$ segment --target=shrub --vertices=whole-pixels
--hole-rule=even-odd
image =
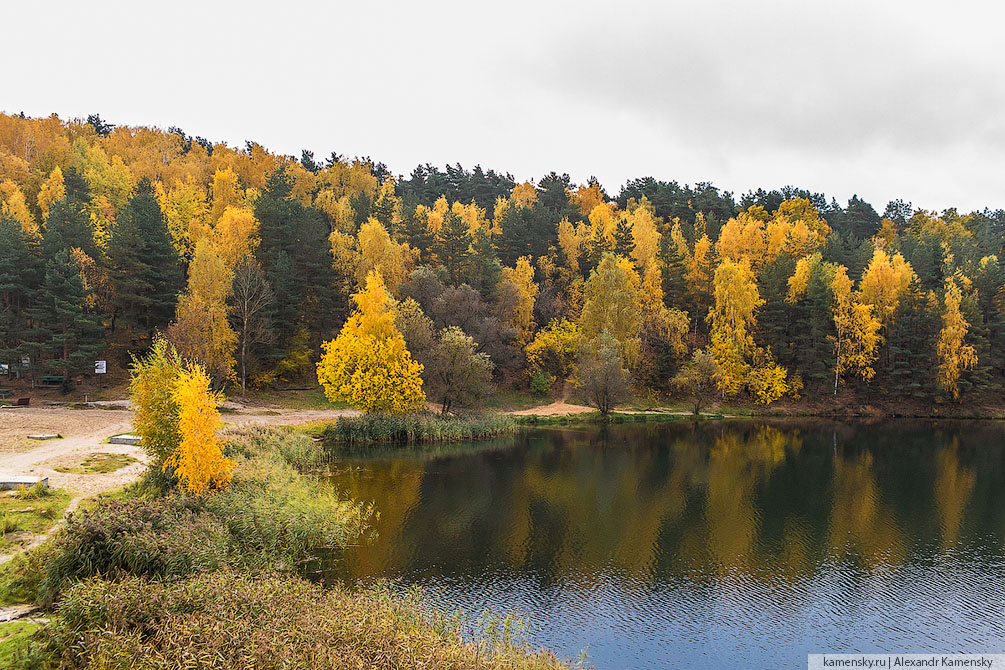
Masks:
[[[417,596],[396,596],[384,584],[354,592],[339,586],[325,589],[297,577],[277,575],[251,576],[227,571],[196,576],[180,582],[162,582],[131,578],[116,582],[93,580],[74,586],[61,601],[55,621],[36,634],[32,651],[35,661],[67,668],[99,667],[114,668],[152,667],[169,669],[186,667],[225,668],[249,667],[328,668],[514,668],[565,668],[551,653],[532,649],[522,636],[513,634],[508,619],[500,629],[474,640],[463,637],[461,618],[445,616],[423,605]]]
[[[533,394],[539,396],[546,396],[550,394],[555,380],[554,376],[542,371],[537,371],[530,375],[530,389]]]
[[[68,517],[64,529],[55,540],[53,550],[44,563],[36,597],[41,602],[52,602],[69,581],[95,576],[146,575],[153,576],[186,575],[193,572],[216,569],[227,561],[227,539],[225,527],[216,517],[204,514],[202,504],[194,498],[177,496],[153,500],[108,501],[91,509],[73,513]]]

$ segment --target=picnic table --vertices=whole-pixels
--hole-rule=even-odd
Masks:
[[[48,375],[41,378],[41,383],[45,385],[60,385],[64,383],[66,377],[59,375]]]
[[[0,399],[5,399],[10,395],[11,391],[11,389],[4,389],[0,388]]]

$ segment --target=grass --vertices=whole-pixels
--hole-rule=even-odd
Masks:
[[[255,575],[222,571],[171,582],[153,581],[130,577],[119,581],[91,580],[72,587],[60,602],[54,622],[36,633],[20,667],[37,667],[71,661],[70,667],[156,667],[168,670],[194,667],[219,668],[253,667],[324,668],[408,668],[544,670],[568,667],[549,653],[530,646],[520,620],[510,617],[488,621],[477,638],[466,635],[463,617],[444,615],[425,605],[418,593],[396,594],[385,583],[359,590],[336,586],[326,589],[295,576],[271,573]]]
[[[501,389],[483,400],[482,405],[487,409],[505,411],[523,410],[554,402],[548,395],[543,397],[534,395],[528,391],[524,390]]]
[[[327,424],[320,434],[326,448],[337,453],[353,452],[372,445],[392,445],[412,447],[423,445],[480,440],[502,436],[516,431],[517,423],[512,417],[498,414],[471,416],[445,417],[431,414],[417,414],[401,416],[376,414],[339,418],[336,422]]]
[[[56,472],[78,474],[85,474],[110,473],[137,462],[137,459],[127,455],[122,454],[106,453],[100,452],[91,454],[77,466],[63,466],[55,468]]]
[[[0,624],[0,667],[13,667],[14,663],[28,651],[30,636],[38,630],[42,624],[29,621],[13,621]]]
[[[0,494],[0,553],[9,553],[26,543],[30,538],[30,534],[41,534],[47,532],[55,522],[61,518],[71,498],[68,492],[61,490],[54,490],[39,484],[29,488],[21,487],[17,490]]]
[[[328,400],[320,386],[316,386],[303,390],[280,391],[265,389],[249,389],[240,395],[236,391],[229,398],[237,402],[252,403],[259,402],[277,406],[285,409],[304,410],[344,409],[350,406],[344,403],[333,403]]]

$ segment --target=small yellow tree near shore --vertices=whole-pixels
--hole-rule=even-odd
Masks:
[[[147,356],[135,360],[130,383],[131,397],[135,412],[134,427],[148,453],[153,457],[152,467],[173,473],[186,491],[198,495],[214,488],[225,488],[229,483],[234,462],[224,457],[216,432],[222,423],[217,410],[219,395],[211,391],[209,376],[199,363],[184,364],[174,347],[159,335]]]
[[[357,306],[343,327],[337,338],[323,344],[323,355],[317,365],[318,380],[330,400],[347,402],[365,412],[386,412],[396,414],[404,414],[422,409],[426,402],[421,375],[423,366],[412,359],[401,333],[394,324],[390,298],[380,273],[373,271],[367,276],[365,288],[351,297]]]
[[[211,390],[209,377],[202,366],[196,363],[190,363],[180,372],[171,395],[178,407],[178,418],[181,440],[178,450],[165,461],[164,469],[172,468],[181,485],[190,493],[199,495],[211,489],[226,488],[230,481],[234,462],[224,456],[221,444],[215,433],[222,425],[217,406],[220,396]]]

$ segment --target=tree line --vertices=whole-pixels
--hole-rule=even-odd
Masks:
[[[474,403],[496,388],[530,389],[545,396],[571,378],[599,407],[611,406],[630,389],[662,398],[685,394],[700,405],[714,397],[740,397],[768,404],[784,396],[819,398],[850,392],[861,398],[909,398],[926,402],[984,397],[1000,389],[1005,275],[1001,263],[1005,211],[932,212],[893,199],[882,212],[855,196],[844,207],[826,196],[791,187],[734,195],[706,183],[689,186],[648,177],[630,180],[613,197],[594,179],[577,184],[555,171],[531,183],[490,169],[421,165],[405,177],[368,158],[281,156],[249,141],[242,149],[191,137],[178,128],[114,127],[94,115],[85,121],[0,115],[0,360],[10,377],[86,375],[100,355],[125,363],[162,332],[183,358],[202,364],[214,385],[269,386],[319,378],[334,387],[329,396],[380,407],[414,408],[430,398],[448,409]],[[378,398],[372,388],[392,368],[402,375],[400,398]]]

